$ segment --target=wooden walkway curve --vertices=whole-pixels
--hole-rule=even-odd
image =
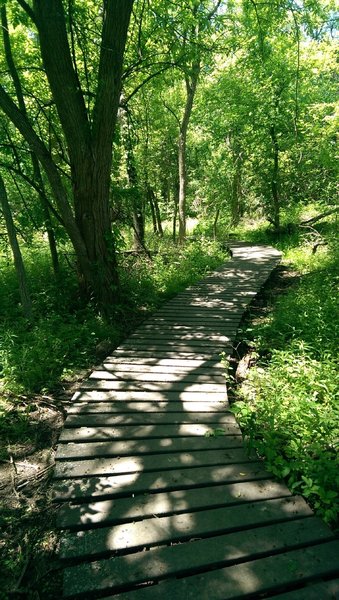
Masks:
[[[249,457],[244,449],[240,430],[228,406],[223,365],[219,354],[229,355],[242,314],[281,258],[273,248],[238,243],[232,246],[232,260],[167,303],[142,325],[95,371],[74,396],[58,446],[54,483],[54,498],[59,504],[58,523],[61,529],[60,557],[64,564],[64,597],[77,599],[110,598],[125,600],[185,599],[214,600],[275,597],[279,600],[322,600],[339,597],[339,542],[321,520],[316,518],[302,498],[291,495],[285,485],[272,479],[256,456]]]

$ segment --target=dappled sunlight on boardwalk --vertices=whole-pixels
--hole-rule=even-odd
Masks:
[[[64,596],[72,599],[116,598],[141,600],[145,598],[206,599],[282,597],[293,590],[306,600],[311,589],[321,590],[322,598],[333,598],[339,545],[327,527],[315,517],[304,500],[291,494],[285,485],[272,479],[257,456],[248,454],[244,447],[240,430],[228,405],[224,367],[221,356],[230,356],[238,325],[244,311],[279,260],[279,253],[271,248],[234,244],[233,260],[169,301],[144,323],[88,377],[74,397],[59,444],[54,479],[54,496],[59,505],[59,525],[62,530],[60,557],[64,564]]]

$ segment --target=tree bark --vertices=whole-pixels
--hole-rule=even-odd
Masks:
[[[176,233],[177,225],[178,208],[179,198],[179,182],[176,182],[173,192],[173,205],[174,203],[173,212],[172,237],[174,243],[175,241],[176,243],[176,237],[177,231]]]
[[[162,227],[160,211],[158,202],[155,194],[152,188],[148,185],[147,194],[150,206],[154,233],[159,235],[161,238],[163,235],[163,231]]]
[[[160,211],[159,204],[157,198],[153,192],[153,200],[155,211],[156,220],[157,224],[157,231],[159,236],[162,237],[163,235],[163,229],[162,224]]]
[[[156,234],[158,233],[156,216],[155,211],[155,209],[153,201],[152,192],[151,188],[149,188],[148,191],[148,199],[150,207],[151,213],[152,222],[153,228],[153,233]]]
[[[217,225],[220,213],[220,208],[219,206],[216,210],[213,226],[213,232],[214,240],[218,239],[217,238]]]
[[[193,103],[196,91],[200,70],[200,60],[197,60],[192,66],[190,75],[185,77],[186,91],[186,99],[184,113],[180,126],[178,144],[178,164],[179,186],[178,211],[179,221],[179,230],[178,239],[179,243],[183,243],[186,236],[186,205],[187,183],[186,160],[186,149],[187,135],[190,118],[192,113]]]
[[[53,269],[56,275],[59,271],[59,264],[56,244],[54,232],[48,204],[46,197],[38,159],[32,150],[31,159],[33,168],[34,178],[39,187],[39,196],[43,210],[45,225],[48,237]],[[10,38],[7,18],[6,5],[1,8],[1,19],[4,47],[7,64],[14,84],[19,107],[22,113],[27,117],[27,111],[24,96],[20,79],[13,56]]]
[[[43,142],[36,134],[28,120],[14,104],[4,89],[0,87],[0,106],[20,131],[36,154],[45,171],[62,217],[76,253],[84,289],[93,296],[102,311],[107,312],[115,302],[119,283],[114,243],[111,227],[109,205],[110,179],[112,156],[112,144],[118,109],[121,86],[122,64],[133,0],[106,0],[103,4],[103,23],[97,85],[93,115],[88,115],[80,83],[74,68],[68,41],[62,0],[33,0],[33,14],[31,8],[27,11],[37,25],[42,59],[67,145],[71,171],[74,213],[57,167]]]
[[[273,165],[271,182],[272,198],[273,202],[272,209],[272,223],[275,231],[278,232],[280,227],[280,205],[279,182],[279,146],[278,139],[276,133],[275,127],[273,124],[270,129],[270,133],[273,147]]]
[[[7,232],[13,256],[15,268],[18,280],[19,290],[23,312],[26,318],[31,321],[33,321],[32,304],[28,288],[26,274],[14,223],[11,210],[9,203],[5,186],[2,176],[0,174],[0,201],[6,225]]]

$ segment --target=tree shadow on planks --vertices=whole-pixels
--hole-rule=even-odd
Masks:
[[[90,380],[76,397],[59,445],[55,487],[56,499],[65,503],[60,510],[60,527],[71,530],[62,537],[61,556],[65,562],[64,596],[92,598],[113,594],[128,598],[191,597],[220,598],[259,593],[307,580],[315,558],[305,552],[305,547],[331,538],[328,529],[311,516],[310,510],[301,499],[292,497],[285,486],[270,480],[260,461],[248,457],[243,449],[240,432],[226,405],[221,404],[226,391],[217,350],[210,351],[216,336],[225,334],[224,320],[232,314],[235,325],[244,305],[234,304],[225,291],[225,280],[221,289],[211,277],[210,288],[193,286],[191,292],[168,304],[127,340]],[[300,560],[305,555],[309,556],[297,573],[285,567],[277,579],[277,565]],[[204,309],[194,304],[200,290],[201,298],[209,292]],[[230,296],[242,291],[234,289],[234,279],[229,277]],[[249,273],[258,286],[261,282],[252,269]]]
[[[301,511],[284,486],[270,482],[260,462],[248,458],[242,447],[241,436],[232,416],[226,410],[207,411],[206,393],[190,391],[193,382],[185,383],[185,373],[177,381],[182,389],[176,392],[177,383],[172,383],[168,391],[158,392],[140,391],[140,381],[130,395],[157,393],[162,399],[144,400],[148,408],[158,408],[158,402],[162,403],[161,412],[145,411],[139,399],[139,410],[125,405],[126,400],[115,400],[117,405],[124,404],[122,413],[101,413],[99,420],[140,418],[138,425],[117,425],[111,432],[103,425],[97,425],[97,413],[79,413],[90,422],[84,433],[86,440],[64,445],[71,448],[70,460],[60,460],[60,465],[70,462],[66,469],[68,476],[59,487],[59,498],[73,498],[74,504],[60,511],[61,525],[74,530],[63,538],[61,556],[72,565],[65,572],[65,592],[69,595],[84,593],[88,596],[134,589],[146,582],[187,575],[224,566],[256,554],[254,548],[262,555],[263,543],[258,532],[250,536],[249,530],[285,520]],[[265,530],[267,548],[273,549],[277,534],[276,530]],[[103,392],[118,399],[121,390]],[[182,422],[177,422],[178,404],[181,404]],[[206,412],[188,410],[200,407],[205,401]],[[88,411],[88,391],[84,391],[84,401]],[[95,407],[100,404],[100,392],[96,392]],[[206,398],[198,400],[197,393]],[[69,434],[76,428],[69,426]],[[195,394],[185,399],[185,394]]]

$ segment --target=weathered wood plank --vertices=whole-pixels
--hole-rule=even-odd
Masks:
[[[169,382],[205,383],[225,383],[225,376],[221,371],[214,373],[212,369],[210,374],[206,373],[196,373],[195,370],[176,373],[156,372],[157,371],[145,372],[140,367],[140,370],[125,370],[113,371],[104,369],[102,370],[94,370],[88,379],[120,381]]]
[[[241,319],[243,312],[243,307],[231,310],[231,308],[227,306],[227,312],[218,314],[213,311],[206,311],[203,316],[203,321],[205,325],[218,326],[224,324],[231,324],[235,326]],[[180,325],[185,324],[190,325],[201,324],[202,320],[201,316],[195,316],[191,313],[188,315],[183,315],[178,314],[178,311],[171,311],[170,315],[162,315],[157,312],[152,314],[154,315],[146,322],[152,325],[167,323]],[[232,316],[226,317],[230,312]]]
[[[145,425],[151,425],[157,428],[157,425],[188,424],[208,424],[217,427],[229,424],[235,424],[236,420],[232,413],[208,413],[204,412],[198,413],[197,412],[189,413],[185,410],[177,413],[171,412],[142,413],[138,412],[134,414],[111,414],[107,413],[103,414],[90,413],[86,414],[72,414],[68,416],[65,426],[69,428],[75,427],[94,426],[113,426],[118,425],[122,426]]]
[[[134,473],[142,473],[172,470],[176,468],[181,469],[214,465],[221,465],[234,464],[248,462],[250,459],[247,452],[244,448],[211,449],[188,451],[182,451],[160,454],[113,457],[100,457],[100,461],[96,458],[77,460],[57,461],[54,472],[54,479],[76,478],[103,475],[108,476],[117,474]]]
[[[126,557],[116,557],[76,566],[65,571],[64,595],[83,594],[96,590],[111,592],[151,581],[158,581],[166,577],[193,573],[200,569],[220,567],[237,561],[252,560],[271,553],[283,552],[287,547],[292,548],[327,541],[330,537],[329,531],[320,520],[313,517],[253,529],[194,541],[189,543],[153,549],[149,552],[130,555]],[[325,600],[326,596],[319,595],[313,600]],[[283,594],[283,598],[289,599],[289,595]],[[181,600],[187,596],[177,596]],[[160,599],[161,585],[158,589]]]
[[[105,370],[110,372],[121,373],[134,372],[170,374],[179,375],[193,373],[197,375],[212,376],[223,376],[225,380],[225,367],[222,363],[214,364],[209,360],[208,371],[202,361],[190,361],[194,364],[183,364],[187,361],[176,361],[178,362],[182,362],[182,364],[161,364],[161,358],[158,364],[147,364],[131,362],[125,359],[124,364],[111,362],[104,360],[101,370]],[[101,368],[99,366],[97,370]]]
[[[131,414],[136,414],[141,411],[145,413],[150,412],[194,412],[205,413],[222,412],[226,410],[225,402],[203,401],[201,396],[201,401],[197,402],[185,402],[175,401],[169,402],[165,401],[149,402],[113,402],[83,402],[73,403],[67,410],[68,415],[73,414],[102,413]]]
[[[199,488],[161,493],[144,494],[129,498],[123,498],[71,505],[67,504],[59,508],[57,517],[58,527],[80,529],[91,528],[91,525],[111,525],[154,517],[165,516],[207,508],[213,508],[276,498],[288,497],[292,495],[285,485],[269,480],[253,481]],[[324,527],[328,534],[328,528]]]
[[[160,355],[163,353],[174,353],[174,357],[187,352],[193,359],[195,354],[199,356],[204,356],[210,359],[215,356],[219,356],[221,352],[228,352],[232,353],[232,347],[231,343],[218,343],[214,342],[193,340],[185,343],[179,340],[171,340],[157,341],[153,344],[151,340],[131,340],[129,338],[124,343],[120,345],[119,349],[124,350],[135,350],[147,352],[154,356],[155,355]]]
[[[222,343],[229,343],[232,338],[228,335],[210,332],[196,332],[193,330],[186,332],[174,332],[169,329],[167,330],[161,330],[156,333],[146,330],[137,331],[130,335],[128,339],[135,341],[136,340],[152,340],[156,341],[171,340],[177,340],[191,342],[210,341]]]
[[[282,591],[312,579],[331,576],[338,568],[339,541],[331,541],[322,544],[285,552],[280,554],[196,575],[182,579],[172,579],[154,586],[116,595],[113,600],[149,600],[163,598],[167,600],[174,600],[180,598],[187,600],[212,600],[233,600],[244,597],[250,597],[250,594],[262,594],[277,591]],[[112,600],[112,596],[107,596],[105,600]]]
[[[93,441],[101,441],[109,439],[116,440],[129,440],[149,437],[150,438],[178,437],[197,436],[222,435],[222,431],[226,435],[236,435],[240,434],[240,427],[235,423],[229,423],[221,425],[217,422],[212,422],[207,424],[197,424],[193,423],[189,424],[169,425],[160,424],[154,425],[130,425],[113,427],[107,426],[85,427],[68,427],[63,430],[60,437],[60,442]]]
[[[174,514],[168,517],[158,517],[115,526],[111,528],[102,528],[67,534],[62,539],[60,558],[80,558],[104,555],[109,553],[130,551],[161,544],[183,541],[202,536],[210,536],[276,522],[309,516],[313,513],[310,508],[302,498],[296,496],[292,498],[281,498],[246,504],[198,511],[193,513]]]
[[[83,381],[82,388],[85,389],[110,390],[143,390],[152,391],[163,390],[189,392],[200,391],[205,393],[216,392],[222,393],[223,391],[226,395],[226,382],[223,384],[216,384],[198,383],[179,381],[167,382],[145,381],[147,382],[129,380],[125,381],[103,380],[88,379]]]
[[[113,401],[123,403],[128,401],[149,402],[157,403],[159,400],[168,403],[181,401],[183,405],[186,402],[203,402],[206,400],[212,402],[226,402],[227,396],[225,391],[219,392],[208,391],[208,395],[205,391],[193,391],[189,392],[183,391],[159,390],[160,391],[140,390],[129,391],[117,390],[98,391],[100,390],[81,390],[76,392],[71,400],[74,402],[92,402]]]
[[[216,359],[212,360],[200,359],[178,358],[164,358],[161,356],[158,357],[154,356],[148,357],[142,354],[131,351],[122,356],[122,353],[107,357],[103,363],[106,368],[122,368],[137,365],[142,365],[145,367],[158,367],[163,368],[168,367],[172,369],[178,368],[183,369],[211,369],[219,369],[224,371],[224,365],[220,360]]]
[[[170,323],[166,319],[161,326],[161,332],[169,332],[177,334],[193,333],[206,334],[215,334],[232,333],[236,332],[237,326],[237,322],[230,323],[226,323],[223,321],[217,325],[209,324],[190,324],[185,323],[177,325]],[[159,324],[153,324],[147,321],[134,330],[135,333],[145,333],[159,332]]]
[[[177,470],[155,473],[149,473],[118,475],[113,477],[98,477],[58,480],[53,483],[53,495],[55,500],[60,501],[72,500],[83,501],[94,498],[124,497],[156,491],[167,492],[175,490],[182,490],[197,487],[218,485],[224,483],[230,484],[240,482],[269,479],[270,477],[260,461],[243,464],[220,466],[214,466],[190,468],[182,470]]]
[[[129,347],[122,344],[114,351],[114,353],[111,358],[121,358],[133,356],[137,358],[143,357],[155,360],[177,359],[182,360],[196,360],[208,362],[209,361],[220,361],[221,352],[217,349],[211,348],[209,350],[202,352],[198,352],[196,348],[195,350],[184,351],[167,347],[163,348],[157,348],[157,351],[138,348],[132,345]]]
[[[339,579],[330,579],[332,580],[319,582],[309,581],[304,587],[285,593],[279,594],[279,596],[273,596],[277,600],[338,600],[339,596]],[[266,598],[274,598],[271,596],[266,596]]]
[[[102,442],[72,443],[60,444],[58,449],[57,460],[76,458],[100,457],[140,455],[149,454],[213,449],[236,448],[243,447],[242,435],[228,436],[172,438],[151,439],[151,438],[132,440],[112,441]]]

